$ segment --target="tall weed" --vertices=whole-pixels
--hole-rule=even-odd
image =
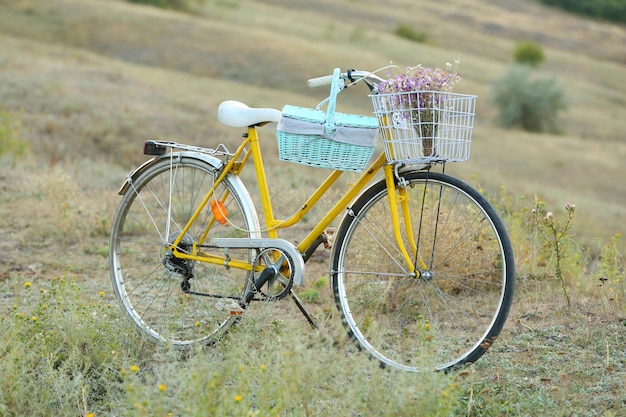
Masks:
[[[625,282],[626,272],[626,266],[623,254],[619,250],[621,239],[621,234],[615,234],[611,241],[600,247],[600,252],[597,263],[597,269],[595,275],[599,282],[598,286],[602,292],[602,298],[606,308],[613,313],[622,314],[626,312],[626,305],[623,300],[626,300],[626,286]]]
[[[560,219],[552,212],[547,210],[544,202],[536,197],[535,206],[532,211],[534,215],[534,225],[543,239],[545,243],[547,250],[554,258],[554,275],[558,279],[567,302],[568,307],[572,305],[567,289],[564,278],[563,268],[566,261],[566,252],[568,243],[571,243],[569,233],[572,226],[576,208],[574,204],[566,203],[565,208],[566,214],[564,219]]]

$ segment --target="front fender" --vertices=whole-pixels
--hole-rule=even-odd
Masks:
[[[203,153],[190,151],[184,151],[182,152],[178,152],[157,156],[148,160],[128,174],[126,179],[118,191],[118,195],[124,195],[127,191],[132,183],[144,172],[150,167],[156,163],[164,159],[171,158],[175,160],[179,160],[183,158],[192,158],[201,160],[214,167],[216,171],[220,170],[224,163],[219,159]]]

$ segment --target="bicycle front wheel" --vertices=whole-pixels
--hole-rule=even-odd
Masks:
[[[190,253],[195,249],[205,255],[223,259],[222,263],[207,263],[173,257],[168,248],[178,237],[200,203],[214,186],[216,168],[197,158],[171,158],[165,158],[149,167],[134,181],[121,200],[113,222],[110,243],[110,274],[115,293],[127,317],[146,335],[153,341],[183,347],[196,343],[210,343],[220,337],[235,321],[243,305],[243,298],[249,278],[249,271],[228,267],[227,257],[252,262],[255,256],[252,250],[232,249],[226,254],[223,250],[202,246],[202,242],[209,244],[212,237],[250,237],[250,230],[258,230],[258,222],[247,192],[237,177],[228,175],[216,189],[212,199],[222,201],[217,212],[208,204],[182,238],[178,248],[182,252]]]
[[[350,336],[361,349],[365,349],[383,365],[410,371],[435,370],[448,370],[463,364],[476,361],[494,342],[506,321],[514,290],[514,260],[511,245],[503,223],[493,208],[481,194],[463,182],[447,175],[422,171],[411,171],[400,175],[405,182],[394,190],[404,203],[399,204],[401,240],[415,268],[409,268],[396,237],[391,219],[388,191],[384,180],[373,185],[354,202],[338,229],[331,269],[334,297]]]

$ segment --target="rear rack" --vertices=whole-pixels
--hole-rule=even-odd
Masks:
[[[221,156],[232,157],[234,154],[229,151],[224,144],[220,144],[214,149],[194,146],[170,141],[149,140],[144,142],[144,147],[143,151],[144,155],[156,156],[165,154],[168,149],[175,149],[196,152],[206,154],[213,156]]]

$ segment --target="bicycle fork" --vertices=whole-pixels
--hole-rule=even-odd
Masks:
[[[418,252],[418,241],[415,236],[413,231],[410,211],[409,206],[409,196],[406,190],[405,180],[396,173],[393,165],[386,165],[384,169],[392,223],[394,231],[394,235],[399,249],[405,260],[409,271],[413,273],[415,278],[418,279],[422,277],[422,271],[427,271],[428,267]],[[406,239],[409,243],[412,256],[409,253],[403,239],[400,221],[401,214],[405,225]],[[396,175],[399,180],[396,185]]]

